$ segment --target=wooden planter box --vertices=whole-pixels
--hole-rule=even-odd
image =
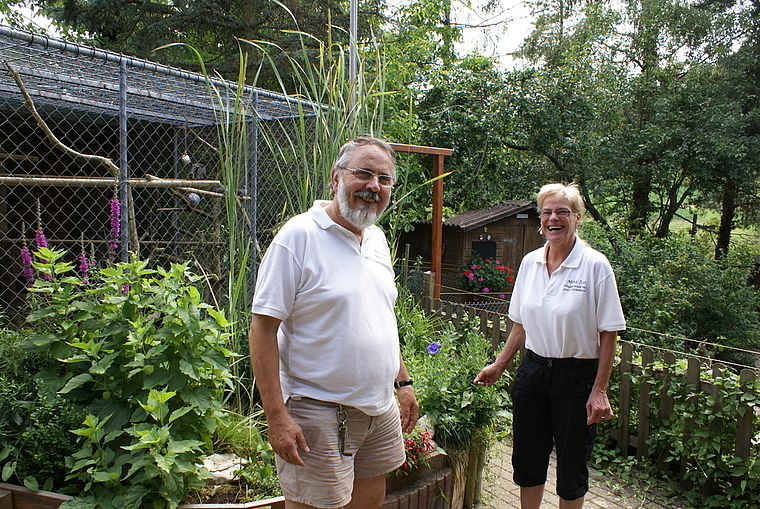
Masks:
[[[462,506],[456,507],[451,504],[453,492],[456,484],[454,479],[455,473],[449,462],[449,457],[444,454],[435,454],[429,466],[418,470],[407,476],[394,476],[387,479],[387,494],[383,509],[461,509]],[[64,501],[69,500],[70,496],[44,491],[33,491],[21,486],[0,483],[0,509],[57,509]],[[177,509],[284,509],[284,497],[277,497],[253,502],[234,504],[182,504]]]

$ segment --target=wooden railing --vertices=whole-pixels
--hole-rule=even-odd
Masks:
[[[692,466],[687,453],[676,459],[667,451],[650,449],[650,443],[657,442],[658,434],[666,433],[664,428],[657,429],[652,423],[666,423],[675,421],[673,396],[663,389],[656,396],[652,394],[653,383],[675,381],[688,392],[686,404],[691,412],[698,412],[707,396],[711,396],[716,410],[723,404],[718,381],[723,377],[725,367],[718,363],[707,364],[699,358],[687,356],[685,369],[678,369],[675,354],[667,352],[656,360],[655,350],[648,347],[635,348],[631,342],[619,341],[619,370],[615,376],[620,385],[612,396],[616,403],[616,419],[603,425],[610,426],[609,435],[621,457],[633,455],[642,458],[650,458],[661,472],[679,475],[683,486],[691,488],[687,473]],[[760,411],[753,396],[757,372],[751,369],[742,369],[739,374],[738,401],[747,401],[731,417],[731,428],[736,430],[733,443],[726,445],[719,455],[744,460],[749,457],[758,422]],[[422,304],[428,311],[455,323],[467,317],[479,317],[481,330],[496,350],[508,336],[512,324],[506,315],[461,304],[426,298]],[[686,420],[683,439],[685,444],[693,427]],[[705,489],[709,492],[715,481],[707,480]],[[506,369],[514,370],[512,364]]]

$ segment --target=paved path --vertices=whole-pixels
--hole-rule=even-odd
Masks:
[[[481,501],[475,505],[475,509],[519,509],[519,488],[512,482],[511,449],[511,439],[494,444],[489,452],[483,477]],[[606,477],[592,470],[590,489],[586,496],[584,509],[647,509],[682,508],[682,504],[665,502],[663,498],[657,499],[649,492],[624,487],[620,482]],[[555,492],[555,459],[552,455],[547,484],[542,509],[558,509],[559,500]]]

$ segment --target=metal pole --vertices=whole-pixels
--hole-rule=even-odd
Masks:
[[[116,256],[124,262],[129,262],[129,240],[130,236],[128,211],[130,210],[129,196],[128,147],[128,129],[127,106],[127,63],[125,59],[120,62],[119,87],[119,118],[120,152],[119,166],[120,170],[119,181],[119,194],[121,219],[120,224],[120,253]],[[139,256],[138,252],[135,256]]]
[[[350,37],[349,60],[350,88],[350,94],[349,115],[352,120],[356,104],[358,75],[357,62],[357,46],[358,18],[358,0],[350,0],[350,24],[349,31]]]

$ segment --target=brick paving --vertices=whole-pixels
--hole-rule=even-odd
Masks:
[[[492,446],[487,456],[482,482],[482,490],[479,503],[475,504],[474,509],[519,509],[519,488],[512,482],[511,449],[511,441],[507,439]],[[590,490],[585,497],[584,509],[649,509],[682,508],[683,504],[666,502],[663,497],[657,498],[655,494],[643,490],[623,486],[621,482],[611,479],[593,470],[591,470]],[[559,499],[555,491],[555,459],[552,455],[542,509],[559,509]]]

